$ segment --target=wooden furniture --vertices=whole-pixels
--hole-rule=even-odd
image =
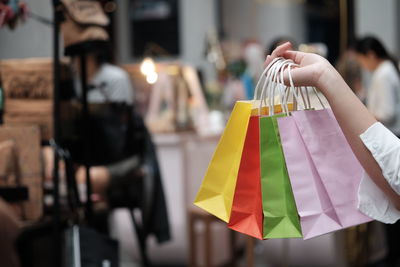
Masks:
[[[52,138],[53,134],[53,79],[53,62],[51,58],[30,58],[26,59],[11,59],[0,61],[0,73],[2,84],[4,91],[4,123],[7,125],[39,125],[41,133],[42,140],[48,140]],[[63,60],[61,75],[62,80],[66,80],[69,75],[67,65],[67,61]]]
[[[42,200],[43,195],[42,182],[41,148],[40,145],[40,134],[39,127],[35,126],[0,126],[0,143],[9,140],[15,144],[16,170],[19,174],[13,173],[7,173],[7,176],[3,177],[3,185],[8,187],[12,186],[16,187],[20,186],[24,186],[28,188],[28,194],[29,200],[22,203],[22,209],[20,215],[21,219],[26,220],[34,220],[39,218],[42,214],[43,205]],[[6,160],[4,157],[2,160]]]

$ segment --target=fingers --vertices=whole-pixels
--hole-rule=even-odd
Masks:
[[[264,63],[264,69],[266,67],[271,63],[273,59],[272,59],[271,55],[268,55],[266,58],[265,62]]]
[[[300,64],[306,54],[307,53],[296,51],[285,51],[282,55],[284,58],[293,60],[296,64]]]
[[[286,42],[286,43],[280,45],[272,52],[271,56],[274,58],[282,56],[284,52],[285,52],[292,49],[292,46],[290,42]]]
[[[303,59],[306,55],[306,53],[297,51],[292,51],[292,46],[290,42],[287,42],[279,46],[273,51],[271,55],[268,55],[264,64],[264,66],[266,66],[272,62],[276,57],[284,57],[284,58],[293,60],[295,63],[300,64]]]
[[[312,79],[310,79],[310,68],[312,67],[303,67],[299,68],[295,68],[291,69],[291,75],[294,86],[315,86]],[[283,74],[284,81],[285,85],[290,86],[288,71],[287,69],[286,69]]]
[[[272,54],[267,56],[266,61],[265,59],[264,67],[268,66],[272,61],[274,59],[278,57],[284,56],[282,55],[287,51],[292,49],[292,46],[290,42],[287,42],[283,44],[278,46],[272,53]]]

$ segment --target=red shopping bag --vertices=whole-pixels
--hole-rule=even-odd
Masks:
[[[231,214],[228,227],[239,232],[255,237],[259,239],[263,239],[263,217],[262,206],[261,187],[260,164],[260,143],[259,116],[252,116],[249,121],[248,127],[242,154],[235,190]]]

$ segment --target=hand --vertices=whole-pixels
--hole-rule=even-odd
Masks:
[[[324,58],[316,54],[300,52],[296,51],[291,51],[292,45],[288,42],[287,42],[277,47],[271,55],[267,56],[265,63],[266,67],[271,61],[277,57],[282,57],[293,60],[293,61],[300,66],[291,70],[291,75],[295,86],[312,86],[317,87],[323,91],[328,83],[326,82],[332,79],[331,78],[332,74],[338,73],[334,69],[332,65]],[[289,85],[288,74],[284,73],[285,84]]]

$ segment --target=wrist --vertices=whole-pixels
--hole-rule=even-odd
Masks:
[[[328,64],[328,66],[324,68],[321,74],[317,83],[317,86],[320,91],[328,98],[333,95],[338,93],[337,91],[344,86],[341,84],[345,82],[344,81],[340,75],[332,65]]]

